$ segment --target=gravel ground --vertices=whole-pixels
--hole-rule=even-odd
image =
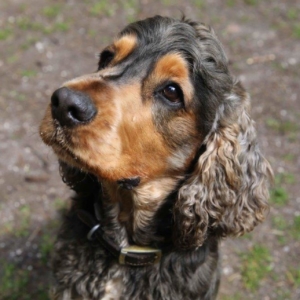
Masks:
[[[67,208],[70,194],[58,176],[57,163],[50,149],[43,145],[38,134],[38,126],[52,92],[65,80],[95,70],[96,56],[100,49],[112,41],[114,35],[129,22],[157,14],[180,17],[182,12],[190,18],[209,24],[213,27],[224,45],[230,61],[231,72],[240,78],[252,96],[252,114],[257,123],[261,147],[274,168],[276,176],[271,195],[271,209],[267,221],[250,234],[238,239],[224,241],[222,246],[223,258],[223,275],[219,299],[264,299],[300,299],[300,212],[299,179],[300,159],[299,154],[300,136],[300,0],[249,0],[173,1],[123,0],[101,1],[7,0],[0,3],[0,189],[0,299],[47,299],[47,291],[50,280],[49,259],[61,212]]]

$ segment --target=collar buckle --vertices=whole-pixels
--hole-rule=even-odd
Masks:
[[[131,254],[139,256],[144,256],[148,257],[153,256],[153,258],[152,263],[147,262],[145,265],[148,264],[155,264],[161,261],[162,251],[159,249],[148,247],[143,247],[135,245],[131,246],[125,247],[121,249],[119,257],[119,262],[122,266],[123,265],[127,264],[126,259],[127,256]]]

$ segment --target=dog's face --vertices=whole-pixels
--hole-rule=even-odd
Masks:
[[[249,113],[249,98],[239,82],[235,81],[228,72],[227,61],[220,43],[212,30],[204,25],[184,20],[155,17],[131,24],[122,31],[116,40],[101,53],[97,72],[68,81],[54,93],[41,125],[40,134],[45,143],[51,146],[60,159],[68,164],[95,175],[115,190],[113,183],[127,180],[140,185],[130,200],[133,205],[124,210],[125,219],[132,214],[137,227],[144,227],[151,222],[154,213],[172,191],[178,187],[173,206],[175,242],[185,248],[197,247],[202,244],[210,230],[221,236],[242,234],[251,230],[259,222],[263,220],[268,198],[268,180],[272,173],[269,165],[260,152],[256,140],[256,134]],[[120,201],[126,202],[125,196]]]
[[[160,28],[153,22],[140,22],[141,28],[130,26],[123,31],[112,45],[108,46],[100,55],[99,67],[97,72],[79,77],[65,83],[52,97],[52,102],[48,108],[40,130],[44,142],[52,147],[60,159],[110,181],[115,181],[125,178],[139,177],[144,180],[171,175],[180,175],[194,157],[202,142],[205,134],[205,123],[210,121],[201,110],[205,108],[205,95],[195,91],[201,83],[197,83],[199,74],[193,74],[193,48],[197,45],[188,45],[189,40],[196,40],[196,31],[190,24],[182,22],[161,24]],[[224,59],[222,54],[217,59]]]

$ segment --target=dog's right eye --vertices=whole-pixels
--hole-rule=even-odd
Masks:
[[[113,59],[115,55],[112,51],[108,50],[104,50],[100,55],[100,57],[98,65],[98,71],[107,67],[108,65]]]
[[[165,98],[172,102],[180,102],[181,100],[181,94],[179,89],[176,85],[168,84],[162,91],[162,92]]]
[[[181,89],[178,85],[174,83],[169,83],[171,84],[167,84],[162,90],[161,88],[160,94],[164,97],[162,98],[166,99],[168,103],[174,106],[178,107],[183,105],[183,94]]]

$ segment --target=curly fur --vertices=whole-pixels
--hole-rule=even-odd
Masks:
[[[188,248],[201,246],[209,232],[216,232],[223,237],[230,235],[238,236],[250,231],[260,222],[264,219],[265,212],[268,208],[268,183],[272,173],[271,168],[260,152],[256,140],[256,133],[251,119],[248,114],[249,98],[239,83],[236,83],[231,94],[225,100],[218,110],[213,128],[206,138],[206,150],[199,159],[195,169],[190,177],[179,190],[178,199],[175,205],[174,214],[177,227],[176,234],[180,234],[178,241],[179,245]]]
[[[233,78],[228,69],[228,62],[221,45],[212,29],[204,25],[184,19],[176,20],[158,16],[128,25],[119,36],[130,35],[132,46],[134,42],[133,36],[137,36],[139,48],[133,51],[134,60],[120,76],[126,80],[141,80],[143,87],[157,60],[168,53],[176,53],[185,60],[189,75],[188,79],[192,86],[193,99],[186,109],[190,115],[168,109],[157,100],[153,105],[152,113],[155,135],[160,135],[172,154],[166,161],[170,164],[164,174],[143,179],[141,186],[129,191],[121,188],[112,179],[112,172],[107,172],[109,179],[99,176],[94,165],[89,168],[89,162],[73,154],[68,143],[74,129],[62,128],[48,111],[41,127],[41,136],[47,144],[53,147],[60,159],[60,169],[63,180],[76,194],[72,206],[65,219],[57,240],[53,258],[54,284],[52,291],[52,299],[137,299],[169,300],[194,299],[212,300],[216,298],[220,277],[220,268],[218,246],[220,238],[228,236],[238,236],[250,231],[263,220],[268,208],[268,185],[272,175],[272,169],[259,151],[254,123],[249,114],[250,99],[240,83]],[[152,266],[140,268],[121,266],[109,252],[96,242],[90,242],[85,238],[89,228],[78,219],[76,214],[77,208],[94,214],[94,202],[100,203],[103,231],[121,246],[133,244],[151,246],[164,249],[161,263]],[[84,82],[78,81],[79,90],[90,92],[89,77],[84,77]],[[123,165],[121,171],[127,176],[130,172]],[[71,88],[78,88],[73,80]],[[92,125],[81,125],[91,129]],[[91,138],[98,135],[94,131]],[[102,87],[96,82],[97,89]],[[107,128],[112,127],[107,121]],[[84,146],[89,145],[86,139]]]

